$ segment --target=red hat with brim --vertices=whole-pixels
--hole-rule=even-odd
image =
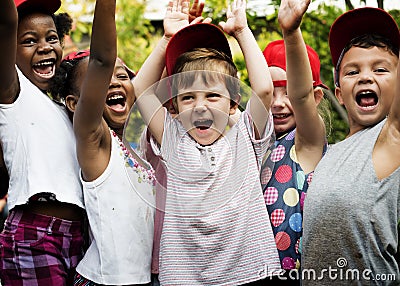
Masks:
[[[61,1],[59,0],[14,0],[16,6],[18,10],[23,9],[30,9],[34,8],[43,10],[49,13],[49,14],[53,14],[59,9],[61,5]]]
[[[227,39],[223,31],[215,25],[206,23],[199,23],[197,24],[189,25],[177,32],[170,40],[166,49],[166,64],[167,74],[171,75],[174,69],[176,61],[181,54],[192,50],[195,48],[212,48],[224,53],[232,58],[230,47]]]
[[[90,49],[84,49],[86,50],[81,50],[72,52],[70,53],[61,60],[63,61],[68,61],[77,60],[91,56],[90,55]],[[118,57],[126,71],[130,79],[133,79],[136,75],[134,71],[128,67],[122,59]]]
[[[286,53],[284,44],[284,40],[277,40],[268,44],[266,48],[264,49],[263,54],[266,60],[269,67],[273,66],[278,67],[286,71]],[[320,60],[318,55],[315,50],[310,47],[311,46],[306,45],[306,48],[311,68],[313,81],[313,87],[320,86],[324,88],[329,89],[320,79]]]
[[[332,60],[334,67],[336,68],[342,53],[344,49],[352,39],[367,34],[378,34],[390,40],[394,46],[399,47],[400,41],[399,29],[395,21],[392,16],[382,9],[370,7],[365,7],[363,8],[353,9],[339,16],[332,25],[329,34],[329,43]]]

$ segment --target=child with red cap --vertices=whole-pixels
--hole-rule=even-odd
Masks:
[[[78,174],[79,166],[76,158],[75,143],[72,125],[63,106],[55,102],[45,93],[62,57],[62,38],[71,27],[72,19],[64,15],[60,18],[53,15],[61,4],[59,0],[5,0],[0,3],[0,34],[3,36],[0,73],[1,82],[0,99],[0,141],[9,177],[8,205],[10,212],[0,239],[1,248],[0,277],[2,285],[65,285],[72,282],[75,267],[83,254],[82,220],[84,213],[82,190]]]
[[[281,269],[267,211],[263,201],[259,173],[261,161],[273,139],[272,119],[269,111],[273,90],[267,64],[247,23],[246,14],[246,2],[238,0],[228,7],[227,21],[221,24],[225,32],[235,37],[243,51],[253,92],[239,82],[227,38],[216,25],[200,23],[188,26],[178,31],[171,39],[165,38],[161,41],[142,67],[136,78],[137,105],[152,135],[152,148],[165,162],[167,173],[167,197],[160,253],[160,285],[233,285],[254,284],[266,277],[280,273]],[[228,131],[230,118],[236,111],[240,95],[247,92],[251,97],[246,110],[242,112],[240,119]],[[162,106],[156,92],[165,95],[165,99],[171,96],[177,114],[174,119]],[[174,13],[187,11],[187,0],[168,7]],[[165,65],[169,77],[146,90],[149,82],[158,80]]]
[[[278,40],[270,43],[263,52],[268,64],[274,86],[274,92],[270,110],[273,114],[274,128],[277,138],[274,149],[264,163],[261,172],[261,179],[265,201],[269,213],[277,247],[280,257],[282,268],[287,270],[285,276],[274,278],[274,284],[279,285],[300,285],[298,272],[301,260],[301,246],[303,211],[303,202],[316,165],[322,157],[326,147],[326,135],[324,121],[318,111],[318,106],[327,103],[321,103],[324,99],[323,89],[327,88],[320,79],[320,62],[317,53],[309,46],[305,44],[299,26],[310,1],[302,1],[282,0],[279,11],[278,18],[283,34],[284,40]]]
[[[336,19],[331,28],[329,36],[329,43],[336,76],[335,94],[339,101],[347,110],[349,122],[349,133],[346,139],[330,147],[316,168],[305,202],[304,211],[304,226],[302,266],[304,268],[303,285],[400,285],[399,256],[400,188],[400,106],[399,29],[394,19],[384,10],[367,7],[348,11]]]

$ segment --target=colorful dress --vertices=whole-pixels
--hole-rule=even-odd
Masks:
[[[295,138],[296,128],[275,141],[275,147],[264,162],[261,173],[261,180],[265,201],[270,218],[281,262],[282,268],[287,270],[300,268],[301,254],[301,246],[303,211],[303,207],[304,201],[308,187],[312,179],[313,172],[305,174],[297,160],[295,149]]]

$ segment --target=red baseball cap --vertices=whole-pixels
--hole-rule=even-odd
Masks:
[[[390,40],[394,46],[399,47],[400,39],[399,29],[395,21],[391,15],[382,9],[370,7],[365,7],[363,8],[353,9],[339,16],[334,22],[331,27],[329,35],[329,43],[332,60],[334,66],[336,69],[343,50],[352,39],[367,34],[378,34]]]
[[[34,8],[38,8],[43,9],[51,14],[55,13],[60,7],[61,5],[61,1],[59,0],[14,0],[17,9]]]
[[[278,67],[286,71],[286,55],[285,48],[283,40],[277,40],[268,44],[266,48],[264,49],[263,54],[267,62],[269,67],[274,66]],[[310,47],[311,46],[306,45],[306,48],[311,68],[313,81],[313,86],[320,86],[329,89],[320,79],[320,62],[319,57],[315,50]]]
[[[69,53],[69,54],[62,59],[62,61],[69,61],[76,60],[88,57],[90,56],[90,50],[88,49],[84,49],[86,50],[82,50]],[[130,79],[132,79],[136,76],[135,72],[128,67],[121,58],[117,58],[122,62],[123,66],[127,72]]]
[[[178,31],[170,40],[166,49],[166,59],[165,57],[167,74],[171,75],[173,71],[177,58],[182,54],[196,48],[213,48],[227,55],[232,58],[230,47],[227,39],[223,31],[216,25],[205,23],[198,23],[196,24],[190,25]]]

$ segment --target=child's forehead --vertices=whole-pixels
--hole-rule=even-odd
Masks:
[[[344,54],[340,64],[341,67],[349,65],[360,65],[373,63],[374,64],[379,63],[392,65],[397,65],[398,59],[397,55],[395,55],[388,49],[384,47],[380,47],[374,46],[366,48],[355,46],[351,46],[348,51]]]
[[[210,92],[215,92],[223,94],[228,92],[228,88],[227,87],[226,82],[219,80],[212,80],[200,77],[196,77],[193,81],[190,82],[186,81],[181,82],[177,87],[178,91],[178,94],[193,92],[197,91]]]

